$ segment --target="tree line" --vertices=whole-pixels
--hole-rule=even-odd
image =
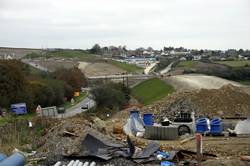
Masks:
[[[80,91],[81,87],[85,87],[87,85],[87,81],[85,76],[78,68],[66,69],[59,69],[52,73],[42,72],[43,71],[36,72],[32,72],[32,70],[37,70],[32,67],[17,60],[0,60],[0,106],[5,108],[9,108],[10,104],[22,102],[25,102],[32,111],[38,104],[43,107],[55,105],[59,105],[63,104],[66,100],[70,100],[73,96],[75,91]]]

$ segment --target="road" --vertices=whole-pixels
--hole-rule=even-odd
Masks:
[[[154,62],[156,63],[153,63],[147,67],[145,68],[144,72],[145,74],[149,74],[151,71],[159,62]]]
[[[49,72],[49,69],[46,68],[40,65],[33,62],[28,61],[24,60],[21,61],[24,63],[29,64],[29,65],[34,67],[40,70],[44,71]]]
[[[166,68],[160,71],[160,74],[165,74],[169,72],[172,68],[172,65],[176,62],[171,62]]]
[[[129,78],[139,78],[137,79],[142,78],[146,78],[144,77],[149,78],[150,78],[154,75],[137,74],[126,74],[124,75],[112,75],[96,76],[92,76],[87,78],[90,79],[114,79]]]
[[[58,117],[58,118],[62,118],[62,116],[65,118],[71,117],[83,112],[87,111],[88,109],[84,109],[80,108],[83,106],[87,106],[87,104],[89,109],[93,107],[95,106],[95,104],[94,100],[93,100],[88,97],[87,97],[79,103],[68,109],[67,109],[63,115],[59,114]]]

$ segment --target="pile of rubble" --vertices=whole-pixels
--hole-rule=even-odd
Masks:
[[[219,89],[202,89],[198,91],[187,91],[177,92],[173,94],[154,104],[144,108],[143,112],[150,112],[155,114],[156,121],[161,121],[164,117],[168,117],[169,119],[173,120],[177,113],[181,111],[195,112],[197,116],[201,116],[212,117],[216,116],[225,117],[248,116],[250,113],[250,95],[244,92],[241,88],[230,85],[226,85]]]
[[[116,140],[112,135],[112,131],[108,131],[105,122],[95,117],[87,117],[81,114],[81,116],[70,118],[63,120],[59,123],[50,129],[45,136],[41,137],[37,142],[37,146],[39,147],[38,151],[40,153],[35,157],[46,157],[46,164],[53,164],[57,161],[61,160],[64,156],[68,156],[79,152],[83,140],[86,136],[86,134],[91,133],[94,135],[102,137],[104,134],[109,140],[116,141]]]

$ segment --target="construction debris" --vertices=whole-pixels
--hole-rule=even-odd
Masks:
[[[185,91],[177,92],[169,96],[154,104],[144,108],[142,112],[150,112],[155,114],[155,120],[160,123],[167,116],[169,120],[173,120],[179,112],[195,112],[196,116],[205,116],[211,118],[215,116],[219,116],[223,118],[230,117],[245,117],[249,115],[250,105],[250,95],[244,92],[240,87],[236,87],[231,85],[226,85],[219,89],[202,89],[198,91]]]

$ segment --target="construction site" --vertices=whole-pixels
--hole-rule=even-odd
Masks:
[[[0,166],[7,166],[12,162],[26,163],[26,165],[53,165],[57,166],[64,165],[72,166],[85,165],[125,166],[136,165],[201,165],[208,166],[227,165],[231,166],[235,165],[244,166],[250,165],[249,159],[250,149],[250,122],[248,118],[250,114],[250,102],[249,87],[215,77],[199,75],[176,75],[178,76],[164,77],[161,79],[175,86],[176,91],[151,104],[145,106],[141,104],[135,99],[125,108],[111,114],[105,113],[101,116],[90,111],[79,113],[66,118],[54,118],[38,116],[29,121],[25,120],[13,120],[13,122],[0,127],[1,138],[0,141],[0,147],[1,151],[11,156],[0,155]],[[193,86],[195,81],[200,82],[201,86]],[[191,79],[192,83],[184,79]],[[84,64],[79,65],[84,69]],[[203,80],[207,85],[202,84]]]

